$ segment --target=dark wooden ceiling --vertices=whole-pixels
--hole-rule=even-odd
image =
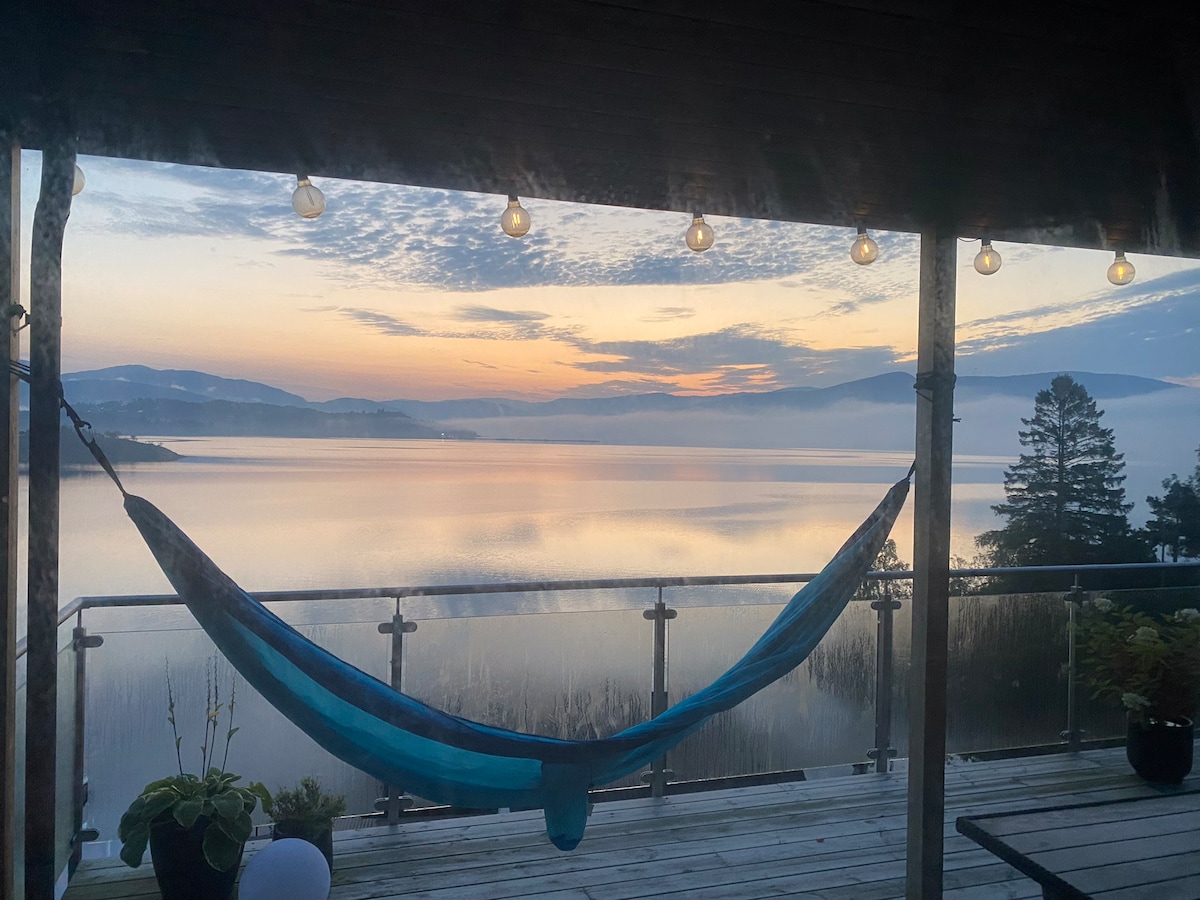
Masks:
[[[4,39],[1,125],[30,148],[70,134],[81,153],[328,176],[673,210],[910,230],[934,221],[962,233],[1200,257],[1200,5],[1052,0],[1000,4],[889,0],[788,0],[784,2],[652,0],[293,0],[17,0]]]

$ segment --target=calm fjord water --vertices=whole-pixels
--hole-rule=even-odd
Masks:
[[[912,461],[905,454],[861,451],[759,450],[524,443],[210,438],[162,442],[186,456],[178,462],[126,467],[126,487],[158,505],[246,589],[261,590],[600,577],[817,571]],[[63,480],[61,596],[157,592],[170,590],[120,507],[120,497],[104,476],[95,473]],[[954,532],[956,552],[971,554],[973,534],[995,524],[987,505],[1001,499],[1002,459],[966,457],[958,461]],[[893,532],[903,558],[910,558],[912,519],[907,510]]]

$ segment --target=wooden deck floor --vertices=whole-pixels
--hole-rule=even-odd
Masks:
[[[904,896],[906,774],[899,772],[832,778],[778,785],[596,804],[584,842],[573,853],[560,853],[545,839],[540,811],[418,823],[338,833],[332,900],[379,898],[515,898],[615,900],[650,897],[750,899],[791,895],[824,900],[869,900]],[[1138,796],[1170,789],[1151,787],[1131,773],[1121,748],[986,762],[952,763],[947,770],[945,896],[959,900],[1042,897],[1037,885],[954,831],[954,818],[964,814]],[[116,900],[158,897],[150,866],[131,871],[115,860],[85,861],[72,882],[66,900]],[[1193,772],[1183,788],[1200,788],[1200,778]]]

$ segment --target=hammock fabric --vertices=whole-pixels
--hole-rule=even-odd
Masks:
[[[308,640],[252,598],[216,566],[172,521],[146,500],[126,493],[124,505],[171,584],[226,658],[264,698],[330,753],[366,773],[434,801],[472,808],[544,808],[548,838],[563,851],[577,847],[587,820],[587,790],[638,770],[668,750],[718,712],[727,710],[792,670],[805,659],[841,613],[883,545],[908,492],[908,477],[897,483],[818,576],[798,592],[748,653],[712,684],[653,719],[606,738],[588,741],[552,739],[495,728],[438,711],[366,674]]]

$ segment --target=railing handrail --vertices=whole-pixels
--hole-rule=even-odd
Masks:
[[[455,584],[285,591],[247,592],[250,597],[261,602],[304,602],[476,595],[510,593],[538,593],[564,591],[678,587],[808,583],[819,573],[647,577]],[[950,569],[948,578],[981,577],[1004,574],[1076,574],[1127,571],[1177,570],[1200,567],[1200,560],[1173,562],[1006,567]],[[184,601],[176,594],[148,594],[144,595],[101,595],[76,597],[59,610],[59,626],[84,610],[182,605]],[[881,570],[866,573],[866,580],[891,581],[912,580],[914,573],[910,570]],[[16,659],[25,653],[26,645],[23,637],[16,645]]]

